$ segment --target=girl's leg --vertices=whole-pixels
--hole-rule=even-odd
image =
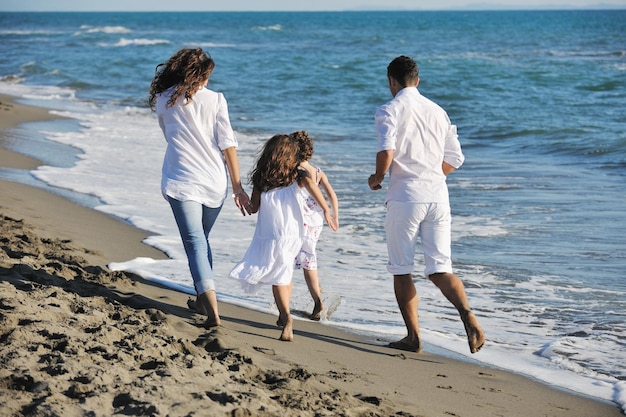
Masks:
[[[181,237],[188,261],[189,268],[194,282],[194,286],[198,295],[196,306],[198,312],[208,316],[207,325],[214,326],[220,324],[212,267],[212,254],[208,239],[210,231],[222,207],[214,208],[208,208],[199,203],[191,201],[180,201],[169,197],[170,203]]]
[[[320,321],[321,312],[324,308],[323,304],[321,300],[321,291],[318,276],[317,269],[303,269],[305,281],[306,281],[308,289],[312,298],[314,302],[314,307],[310,317],[311,320]]]
[[[293,341],[293,319],[290,313],[290,302],[292,287],[292,282],[288,285],[273,285],[272,290],[277,307],[279,311],[279,317],[278,321],[283,327],[279,340],[286,341]]]

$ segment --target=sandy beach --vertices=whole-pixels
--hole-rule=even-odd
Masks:
[[[144,280],[131,274],[111,271],[105,265],[144,256],[162,259],[165,255],[141,242],[149,234],[104,214],[79,205],[41,189],[0,180],[0,341],[0,416],[108,416],[115,415],[156,416],[457,416],[461,417],[518,416],[616,417],[623,415],[614,404],[559,390],[519,375],[427,353],[415,354],[386,349],[383,342],[340,331],[322,323],[296,320],[294,342],[280,342],[274,316],[220,303],[222,326],[212,330],[203,328],[203,318],[186,308],[188,296]],[[53,117],[47,110],[18,104],[9,97],[0,95],[0,167],[33,170],[39,162],[5,148],[6,131],[20,123]],[[489,341],[481,354],[489,354]]]

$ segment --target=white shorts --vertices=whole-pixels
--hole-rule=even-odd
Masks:
[[[386,268],[392,275],[400,275],[411,274],[414,269],[415,247],[419,236],[425,260],[425,269],[424,273],[427,277],[434,273],[452,273],[451,250],[451,222],[450,207],[448,203],[424,203],[402,202],[392,200],[387,202],[387,211],[385,227],[389,260]]]

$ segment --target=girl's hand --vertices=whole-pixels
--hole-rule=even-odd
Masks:
[[[329,211],[325,211],[327,212],[324,212],[325,219],[328,225],[333,231],[337,231],[339,226],[338,219],[335,217],[331,215]]]

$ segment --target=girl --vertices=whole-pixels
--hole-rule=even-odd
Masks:
[[[325,220],[332,230],[337,230],[337,225],[320,190],[305,170],[300,170],[300,147],[297,139],[292,135],[279,134],[271,138],[265,145],[251,173],[251,180],[253,187],[250,211],[254,213],[258,211],[258,218],[253,238],[243,258],[231,271],[229,277],[240,280],[245,288],[250,292],[255,292],[260,284],[272,284],[272,291],[279,313],[278,324],[283,327],[279,340],[291,341],[293,337],[293,321],[289,308],[292,286],[292,278],[295,258],[302,247],[303,239],[303,226],[302,203],[306,190],[313,197],[322,209]]]
[[[196,311],[207,316],[206,327],[218,326],[220,322],[212,268],[212,253],[208,239],[209,233],[220,211],[227,194],[227,170],[230,177],[235,203],[244,216],[249,210],[250,201],[241,184],[236,148],[237,144],[229,119],[227,104],[223,95],[205,88],[215,66],[213,59],[200,48],[180,50],[166,62],[158,65],[150,89],[149,106],[157,113],[159,125],[163,131],[167,145],[162,168],[161,192],[171,206],[184,246],[197,295]]]
[[[305,280],[314,303],[313,311],[310,315],[311,320],[319,321],[324,307],[321,298],[321,292],[317,270],[316,246],[323,227],[324,218],[322,209],[311,195],[307,195],[303,206],[304,226],[304,236],[303,245],[296,259],[295,267],[303,270]],[[327,177],[321,169],[308,163],[314,152],[312,139],[305,130],[293,133],[300,145],[300,168],[308,173],[308,176],[312,178],[314,183],[322,189],[328,198],[335,222],[338,222],[338,199]]]

